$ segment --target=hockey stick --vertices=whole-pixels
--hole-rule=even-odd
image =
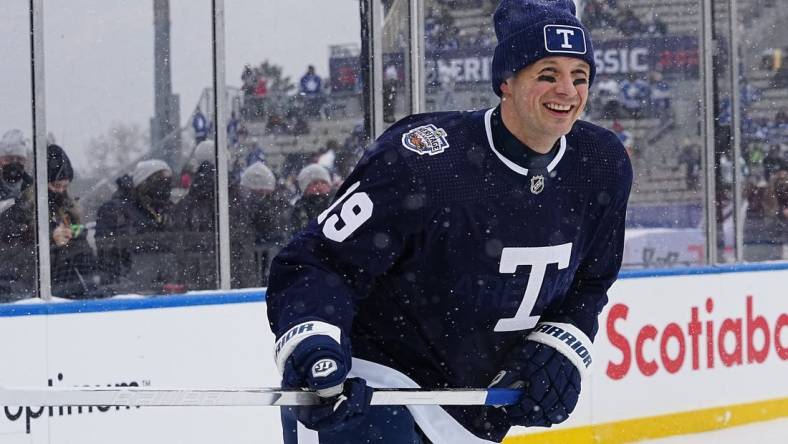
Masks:
[[[215,389],[116,388],[93,388],[89,387],[55,388],[10,388],[0,387],[0,406],[135,406],[267,406],[312,405],[318,404],[322,401],[314,392],[301,390],[289,390],[274,388],[232,389]],[[510,405],[518,401],[521,391],[512,389],[455,389],[433,390],[407,389],[375,389],[371,405]]]

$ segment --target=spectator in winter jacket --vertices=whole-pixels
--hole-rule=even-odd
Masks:
[[[96,242],[100,263],[104,276],[102,284],[108,293],[133,292],[164,292],[175,280],[172,252],[177,247],[172,236],[171,205],[170,196],[172,185],[172,170],[164,161],[156,159],[139,161],[131,175],[133,187],[128,195],[119,192],[99,208],[96,226]]]
[[[269,168],[262,162],[255,162],[243,171],[237,191],[231,194],[230,212],[232,251],[233,287],[258,287],[267,285],[267,269],[271,259],[279,250],[286,240],[289,214],[289,203],[282,190],[277,188],[276,178]]]
[[[85,227],[82,223],[82,216],[77,204],[68,193],[68,188],[74,176],[73,168],[67,155],[61,147],[53,144],[47,147],[48,197],[50,237],[50,253],[52,288],[52,295],[70,298],[88,297],[96,294],[96,285],[98,281],[98,273],[96,257],[87,240]]]
[[[199,107],[195,111],[192,121],[192,126],[194,131],[195,139],[195,143],[198,144],[203,141],[207,139],[210,129],[209,123]]]
[[[178,254],[178,271],[181,275],[179,282],[185,285],[184,290],[205,289],[216,288],[217,283],[216,266],[216,242],[215,232],[217,211],[215,198],[216,156],[215,142],[206,139],[196,147],[192,161],[196,168],[187,194],[179,201],[174,210],[174,228],[180,247]]]
[[[27,146],[21,130],[13,129],[5,133],[0,141],[0,259],[0,302],[20,299],[32,296],[35,291],[35,222],[33,178],[24,170],[28,155]]]
[[[315,66],[309,65],[306,73],[301,77],[300,82],[300,93],[306,95],[317,95],[321,93],[321,79],[315,72]]]
[[[303,168],[299,173],[297,177],[298,186],[302,194],[298,200],[294,203],[291,219],[291,232],[295,233],[303,229],[311,221],[315,219],[324,210],[330,205],[333,190],[331,176],[327,169],[319,164],[313,163]]]
[[[300,78],[300,94],[304,100],[304,112],[307,116],[319,118],[320,116],[320,109],[323,103],[322,88],[322,82],[320,77],[315,72],[314,66],[309,65],[306,73]]]
[[[213,231],[215,226],[215,214],[216,214],[214,193],[216,169],[215,162],[216,156],[215,143],[210,140],[206,140],[197,145],[191,162],[195,168],[188,192],[180,201],[175,208],[175,222],[178,230],[187,231]]]

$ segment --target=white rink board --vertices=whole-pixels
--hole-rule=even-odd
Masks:
[[[609,422],[705,408],[788,397],[788,384],[783,383],[788,366],[775,350],[774,330],[781,318],[781,344],[788,348],[788,270],[623,279],[611,289],[610,302],[600,318],[593,377],[585,385],[577,411],[563,428]],[[194,388],[276,386],[280,380],[272,361],[273,336],[268,329],[264,301],[253,302],[82,313],[0,317],[0,332],[6,340],[0,345],[1,355],[7,357],[0,371],[0,385],[45,386],[50,378],[56,386],[132,383],[154,387],[182,386]],[[67,410],[23,409],[18,419],[10,420],[19,410],[13,407],[0,412],[0,439],[2,443],[60,444],[73,443],[92,444],[185,443],[196,444],[281,442],[278,408],[207,408],[185,407],[97,411],[67,414]],[[707,368],[705,343],[706,322],[712,321],[715,338],[726,318],[742,320],[743,365],[723,366],[715,343],[714,368]],[[656,374],[645,376],[638,366],[635,351],[631,351],[631,363],[626,373],[608,372],[608,365],[622,363],[622,351],[610,342],[617,331],[633,350],[637,336],[648,323],[656,328],[656,341],[647,339],[642,347],[644,360],[657,362]],[[763,317],[771,332],[770,349],[762,363],[747,363],[747,296],[753,304],[752,318]],[[685,360],[670,374],[660,358],[660,340],[668,324],[676,323],[685,338]],[[692,370],[692,337],[686,332],[696,306],[701,329],[698,370]],[[672,338],[667,347],[669,358],[675,359],[677,339]],[[618,318],[608,326],[611,310]],[[706,310],[707,299],[712,299],[713,310]],[[762,337],[757,335],[756,345],[762,345]]]
[[[15,356],[12,365],[3,365],[0,383],[6,385],[45,386],[51,377],[55,386],[102,385],[133,382],[154,387],[226,387],[279,386],[279,377],[270,355],[273,336],[268,329],[264,302],[42,316],[0,318],[0,334],[20,340],[0,345],[4,356]],[[73,407],[71,416],[55,407],[50,418],[48,409],[44,409],[41,416],[30,420],[30,434],[26,429],[27,408],[18,420],[11,421],[4,410],[0,415],[0,443],[80,443],[84,444],[129,443],[213,443],[222,442],[245,443],[281,442],[278,408],[252,407],[201,407],[126,409],[77,413]],[[37,406],[29,410],[33,416],[40,410]],[[10,409],[12,416],[19,410],[14,407]]]

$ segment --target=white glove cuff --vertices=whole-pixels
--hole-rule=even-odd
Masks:
[[[580,373],[581,379],[585,379],[591,371],[591,366],[593,361],[591,352],[593,344],[589,338],[582,331],[572,324],[552,322],[542,322],[537,324],[526,339],[552,347],[565,356],[577,367]]]
[[[274,352],[277,367],[280,374],[284,373],[284,365],[290,355],[295,349],[300,342],[311,336],[322,335],[328,336],[341,345],[341,331],[339,327],[322,321],[308,321],[295,325],[277,339]]]

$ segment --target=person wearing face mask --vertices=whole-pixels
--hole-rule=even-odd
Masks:
[[[96,225],[96,243],[103,276],[102,283],[108,293],[140,291],[165,292],[174,279],[172,268],[174,246],[172,236],[172,203],[170,199],[172,187],[172,170],[166,162],[158,159],[139,161],[131,175],[133,189],[122,197],[118,194],[99,208]]]
[[[298,186],[302,194],[294,204],[292,213],[290,230],[294,233],[299,231],[306,227],[310,221],[314,219],[330,205],[333,193],[332,180],[329,172],[324,166],[314,163],[303,168],[299,173],[297,177]]]
[[[280,249],[286,237],[290,207],[287,199],[281,189],[277,189],[276,176],[263,162],[254,162],[242,172],[237,192],[231,192],[230,208],[232,224],[231,229],[233,282],[235,287],[265,286],[267,282],[267,269],[271,259]]]
[[[28,242],[34,240],[34,212],[33,205],[34,199],[33,178],[25,170],[25,164],[28,155],[26,143],[20,130],[13,129],[5,133],[0,143],[0,199],[3,203],[0,207],[5,218],[4,222],[10,222],[10,224],[3,224],[5,232],[3,238],[8,241]]]
[[[27,145],[22,132],[16,128],[6,132],[0,140],[0,259],[0,302],[33,296],[35,285],[35,233],[34,180],[25,170],[28,153]]]
[[[76,202],[69,196],[68,187],[75,176],[70,160],[62,147],[53,144],[47,147],[48,198],[50,235],[50,251],[52,290],[53,295],[68,298],[79,298],[89,296],[95,292],[97,280],[97,265],[95,255],[86,238],[87,232],[82,222],[82,216]]]

